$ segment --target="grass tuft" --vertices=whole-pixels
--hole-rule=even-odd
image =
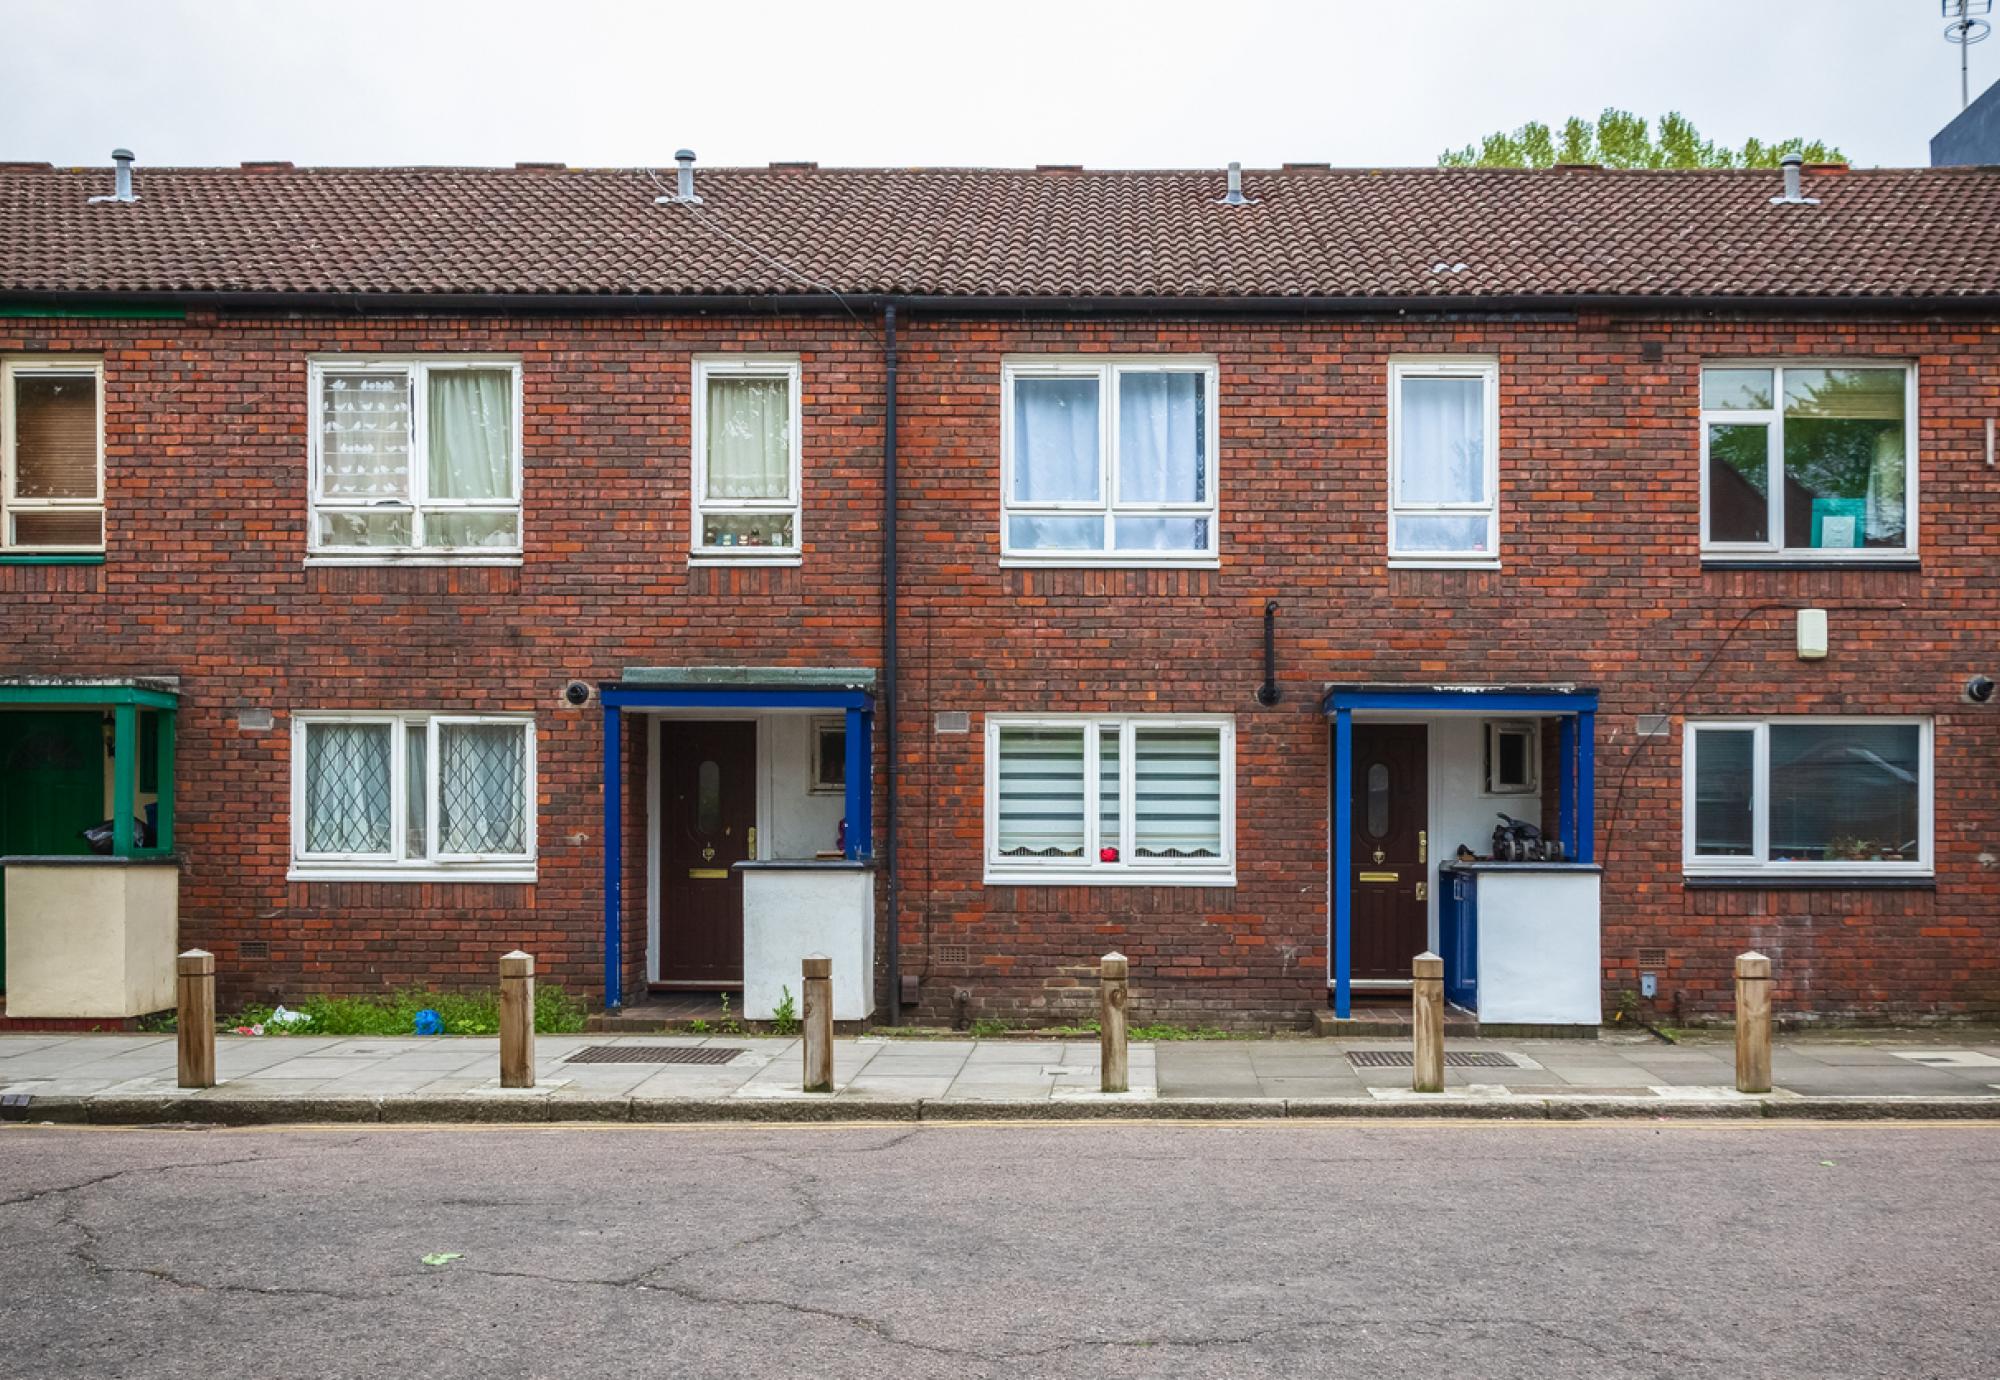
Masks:
[[[377,996],[309,996],[287,1008],[307,1014],[310,1020],[290,1026],[271,1023],[272,1005],[249,1005],[222,1023],[226,1030],[241,1025],[263,1025],[265,1035],[407,1036],[413,1034],[416,1013],[427,1008],[437,1011],[447,1035],[495,1035],[499,1029],[499,1001],[498,992],[470,993],[410,990]],[[582,1002],[553,984],[536,984],[535,1029],[541,1034],[574,1033],[583,1030],[587,1011]]]

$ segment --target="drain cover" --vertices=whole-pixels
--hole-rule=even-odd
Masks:
[[[1352,1066],[1359,1068],[1413,1068],[1413,1050],[1367,1050],[1349,1052],[1347,1056]],[[1445,1051],[1444,1062],[1447,1067],[1470,1068],[1517,1068],[1516,1063],[1504,1053],[1487,1051]]]
[[[565,1063],[648,1063],[694,1065],[724,1065],[745,1050],[740,1048],[707,1046],[667,1046],[617,1045],[587,1047],[569,1056]]]

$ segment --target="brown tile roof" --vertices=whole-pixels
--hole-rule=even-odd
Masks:
[[[942,169],[697,169],[701,207],[653,204],[674,171],[509,169],[137,169],[137,204],[90,204],[112,188],[110,169],[56,169],[0,164],[0,294],[236,292],[338,294],[810,294],[1008,297],[1263,298],[1697,297],[1928,298],[2000,295],[2000,169],[1807,170],[1805,191],[1820,204],[1774,206],[1778,172],[1373,170],[1246,171],[1250,206],[1222,207],[1223,172]]]

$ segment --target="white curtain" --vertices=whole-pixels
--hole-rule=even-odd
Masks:
[[[330,373],[323,379],[321,469],[322,494],[330,499],[364,502],[407,498],[411,418],[410,380],[407,374]]]
[[[1876,435],[1865,500],[1865,534],[1870,543],[1895,544],[1904,540],[1906,520],[1906,462],[1903,432],[1899,427]]]
[[[1484,408],[1482,379],[1413,377],[1402,380],[1399,469],[1397,502],[1413,504],[1485,502]]]
[[[1204,375],[1190,373],[1127,372],[1119,377],[1120,446],[1118,451],[1119,497],[1125,502],[1199,502],[1204,500],[1206,483]]]
[[[526,852],[525,813],[525,729],[517,725],[445,725],[440,726],[438,738],[439,850],[446,854],[520,854]]]
[[[511,373],[493,370],[439,369],[429,374],[429,496],[446,499],[510,500],[513,496]]]
[[[313,854],[387,854],[390,850],[391,829],[390,760],[392,727],[386,723],[353,724],[315,723],[306,727],[305,852]]]
[[[1019,378],[1014,383],[1013,474],[1012,501],[1025,504],[1067,501],[1093,501],[1099,499],[1099,385],[1096,379]]]
[[[790,417],[789,380],[779,378],[712,377],[708,380],[706,427],[708,499],[784,499],[790,497]]]

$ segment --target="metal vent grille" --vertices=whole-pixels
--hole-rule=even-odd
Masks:
[[[1408,1068],[1413,1066],[1414,1054],[1409,1050],[1368,1050],[1348,1052],[1347,1056],[1352,1066],[1358,1068]],[[1517,1068],[1515,1062],[1505,1053],[1490,1051],[1445,1051],[1444,1062],[1447,1067],[1466,1068]]]
[[[706,1046],[663,1046],[619,1045],[586,1047],[569,1056],[565,1063],[647,1063],[693,1065],[724,1065],[745,1051],[741,1048]]]
[[[257,940],[245,940],[238,944],[238,957],[243,960],[264,960],[269,958],[269,945],[267,941]]]
[[[1638,950],[1637,963],[1642,968],[1658,968],[1666,966],[1668,960],[1666,949],[1659,947],[1649,947]]]
[[[960,945],[940,945],[935,951],[937,962],[945,966],[965,966],[969,961],[968,947]]]

